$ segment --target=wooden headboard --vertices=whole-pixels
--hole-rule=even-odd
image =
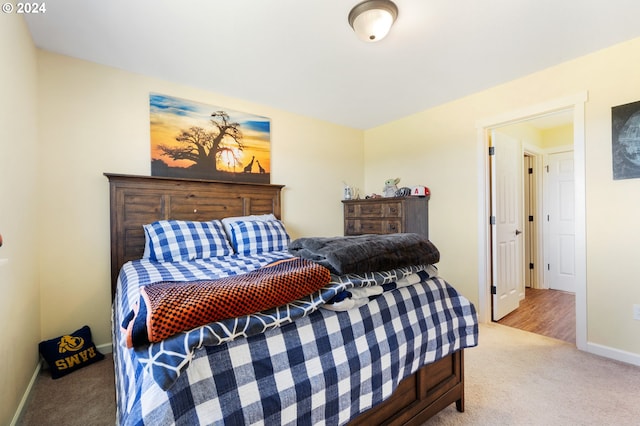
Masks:
[[[277,218],[281,218],[281,189],[285,185],[255,184],[127,175],[104,173],[110,184],[111,267],[111,293],[114,298],[118,275],[122,265],[128,261],[142,258],[145,240],[142,225],[159,220],[188,220],[203,221],[221,219],[225,217],[273,213]]]

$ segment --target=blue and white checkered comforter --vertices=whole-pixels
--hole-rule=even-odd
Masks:
[[[121,272],[114,307],[114,350],[118,406],[118,422],[123,425],[202,424],[342,424],[391,395],[399,382],[422,366],[458,350],[477,345],[477,321],[474,307],[440,278],[435,277],[414,285],[386,292],[361,308],[340,312],[316,309],[340,291],[351,287],[386,284],[426,268],[418,266],[377,273],[332,277],[332,283],[307,299],[261,314],[209,324],[141,349],[128,350],[119,326],[123,318],[139,300],[139,286],[162,280],[185,281],[219,277],[248,272],[279,258],[289,257],[288,253],[274,252],[250,257],[234,256],[176,263],[159,263],[143,260],[127,263]]]

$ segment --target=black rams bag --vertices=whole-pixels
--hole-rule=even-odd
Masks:
[[[50,369],[52,378],[57,379],[100,360],[104,359],[104,355],[98,351],[92,340],[90,327],[85,325],[71,334],[40,342],[39,345],[39,352],[47,363]]]

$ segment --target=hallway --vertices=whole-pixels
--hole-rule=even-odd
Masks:
[[[525,299],[521,301],[517,309],[498,321],[499,324],[562,340],[575,344],[575,294],[558,290],[526,288]]]

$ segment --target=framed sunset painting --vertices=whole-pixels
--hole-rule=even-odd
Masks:
[[[160,94],[150,93],[150,102],[151,176],[157,176],[255,183],[270,183],[270,120],[264,117]]]

